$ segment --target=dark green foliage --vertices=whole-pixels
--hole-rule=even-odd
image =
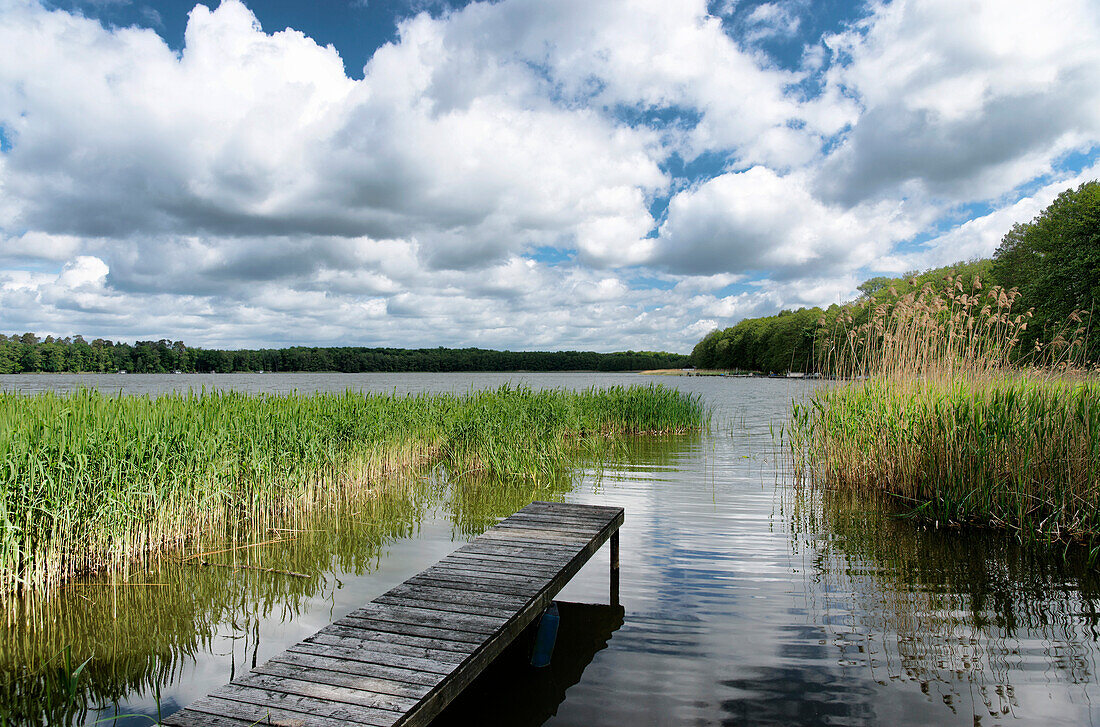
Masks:
[[[859,285],[858,288],[864,297],[869,297],[880,291],[886,289],[894,280],[888,277],[878,276],[870,279]]]
[[[98,339],[89,344],[80,336],[58,339],[47,336],[43,341],[31,333],[7,337],[0,333],[0,374],[27,372],[92,372],[169,373],[173,371],[211,373],[274,371],[345,372],[569,371],[592,370],[609,372],[682,367],[689,363],[686,355],[661,352],[633,352],[600,353],[585,351],[519,352],[478,349],[411,349],[344,347],[337,348],[293,347],[281,349],[227,350],[192,348],[179,341],[139,341],[134,344]]]
[[[697,368],[746,370],[770,372],[814,371],[814,340],[819,321],[824,313],[820,308],[812,308],[795,311],[783,311],[775,316],[745,320],[723,331],[713,331],[696,346],[690,358]]]
[[[1029,350],[1036,341],[1049,341],[1059,333],[1074,333],[1066,325],[1077,311],[1094,313],[1100,293],[1100,182],[1092,181],[1064,192],[1032,222],[1016,224],[1004,237],[994,256],[993,271],[996,280],[1007,288],[1017,287],[1021,293],[1021,304],[1024,309],[1034,308],[1035,317],[1022,347]],[[1100,337],[1089,335],[1087,358],[1093,361],[1100,359]],[[1081,322],[1087,326],[1087,317]]]

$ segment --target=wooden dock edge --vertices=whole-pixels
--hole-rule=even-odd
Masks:
[[[364,647],[402,639],[402,632],[415,642],[436,639],[464,647],[445,651],[456,657],[427,665],[407,654],[412,644],[380,649],[380,673],[363,674],[374,683],[367,687],[301,676],[277,661],[309,644],[304,653],[313,654],[326,647],[305,640],[256,669],[165,718],[161,724],[191,727],[248,727],[252,725],[281,725],[285,727],[327,727],[381,725],[388,727],[426,727],[548,608],[558,594],[604,544],[610,540],[610,604],[618,605],[619,567],[619,531],[626,517],[622,507],[535,501],[399,585],[318,633],[328,632],[350,620],[353,629],[367,632],[355,636]],[[440,596],[437,591],[454,589],[462,606],[453,609],[407,602],[419,587],[431,593],[430,603]],[[498,558],[509,565],[500,575],[484,568]],[[367,611],[373,604],[389,614],[377,623]],[[510,565],[511,559],[532,564],[539,575]],[[511,602],[507,607],[499,600],[486,608],[478,595]],[[401,692],[376,687],[383,681],[401,685]],[[421,627],[425,612],[430,612],[437,623]],[[444,581],[434,584],[435,572],[443,564]],[[349,699],[348,689],[371,697]],[[495,630],[481,629],[494,621]],[[468,577],[471,591],[462,590]],[[391,597],[399,588],[408,591]],[[317,666],[327,673],[328,665]],[[330,687],[336,692],[321,694]],[[353,658],[335,654],[336,659]]]
[[[621,510],[600,532],[594,539],[577,554],[563,570],[502,629],[490,636],[488,640],[458,667],[456,676],[442,683],[426,696],[419,707],[396,722],[394,727],[425,727],[494,660],[550,605],[554,598],[604,544],[618,533],[625,520],[625,511]],[[612,560],[612,577],[615,587],[618,579],[617,556]],[[616,546],[614,556],[619,554]]]

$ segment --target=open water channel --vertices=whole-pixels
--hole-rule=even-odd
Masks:
[[[435,477],[409,482],[385,509],[368,505],[318,517],[316,525],[281,542],[229,556],[248,563],[303,573],[307,578],[168,562],[130,579],[147,585],[112,586],[102,578],[8,610],[0,635],[0,708],[15,716],[32,702],[51,699],[37,666],[68,645],[76,658],[93,655],[79,688],[99,708],[78,716],[86,725],[116,713],[169,714],[416,573],[533,498],[623,506],[620,610],[608,608],[608,551],[604,547],[563,592],[562,630],[551,669],[529,670],[518,651],[480,680],[438,724],[593,726],[649,725],[1092,724],[1100,721],[1096,652],[1100,626],[1100,579],[1078,551],[1024,546],[1008,535],[917,527],[874,504],[836,496],[795,498],[775,443],[792,398],[803,396],[814,383],[783,380],[588,374],[267,374],[206,376],[0,376],[0,388],[28,391],[93,385],[104,391],[149,394],[206,386],[251,391],[457,391],[510,384],[560,388],[659,383],[698,393],[714,411],[711,431],[684,436],[636,439],[603,466],[537,488],[451,485]],[[148,725],[151,719],[126,717],[117,725]]]

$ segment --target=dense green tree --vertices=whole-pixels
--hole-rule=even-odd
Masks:
[[[1092,181],[1064,192],[1032,221],[1015,225],[1004,237],[994,256],[993,273],[998,282],[1021,293],[1020,305],[1035,310],[1028,343],[1053,336],[1057,332],[1077,326],[1069,318],[1080,310],[1094,315],[1100,295],[1100,182]],[[1089,330],[1089,359],[1100,359],[1100,338]]]
[[[54,341],[46,341],[39,347],[42,363],[42,370],[55,373],[65,371],[66,369],[66,348],[62,345]]]
[[[138,341],[134,345],[97,338],[89,344],[83,337],[39,340],[33,333],[9,336],[0,335],[0,373],[10,373],[46,371],[155,373],[168,372],[336,371],[342,372],[483,371],[555,371],[578,370],[627,371],[655,368],[680,368],[688,363],[688,356],[661,352],[631,351],[606,354],[580,351],[536,352],[495,351],[482,349],[403,349],[347,347],[334,348],[294,347],[285,349],[227,350],[189,348],[177,340]]]
[[[881,277],[874,277],[862,283],[858,287],[864,297],[869,297],[882,290],[888,287],[892,281],[891,278],[879,276]]]
[[[22,343],[21,350],[20,363],[23,371],[37,372],[42,370],[43,355],[38,346]]]
[[[19,373],[22,369],[20,358],[20,353],[17,344],[6,341],[0,341],[0,374],[6,374]]]

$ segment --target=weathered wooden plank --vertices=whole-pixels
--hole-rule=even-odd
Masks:
[[[559,522],[555,522],[549,519],[545,520],[529,520],[522,516],[516,516],[500,523],[493,528],[494,530],[505,529],[522,529],[539,530],[561,534],[567,536],[587,539],[600,530],[599,526],[595,523],[589,525]]]
[[[466,641],[477,644],[484,640],[485,634],[450,629],[372,619],[357,618],[348,620],[342,619],[334,623],[342,625],[357,626],[363,629],[372,629],[376,631],[415,636],[423,636],[453,641]]]
[[[422,625],[453,629],[478,633],[491,633],[497,629],[505,622],[506,618],[446,612],[431,608],[432,604],[424,604],[418,607],[409,607],[372,602],[346,615],[345,619],[366,619],[391,621],[416,625]],[[343,623],[342,618],[335,623]]]
[[[490,530],[494,531],[513,530],[535,532],[552,536],[560,542],[565,543],[577,540],[582,540],[586,542],[600,530],[596,527],[569,526],[558,524],[517,520],[519,521],[507,521],[500,524]]]
[[[544,509],[525,509],[516,513],[517,520],[529,520],[534,521],[539,520],[557,522],[576,522],[582,524],[588,524],[597,529],[601,527],[608,521],[618,514],[603,513],[595,514],[580,512],[567,512]]]
[[[467,578],[525,585],[537,588],[545,582],[546,578],[535,575],[527,575],[504,573],[476,563],[463,563],[455,561],[445,562],[424,571],[424,575],[428,577],[438,576]]]
[[[525,597],[499,594],[474,593],[462,588],[447,587],[413,586],[403,584],[388,591],[384,597],[417,598],[435,602],[482,604],[494,608],[503,608],[513,612],[525,603]]]
[[[403,665],[393,661],[393,658],[409,658],[426,659],[436,662],[458,664],[465,660],[474,649],[462,652],[431,647],[415,647],[378,640],[368,641],[356,638],[354,631],[347,631],[342,634],[327,633],[318,635],[307,643],[327,645],[333,653],[338,653],[341,647],[358,654],[364,660],[382,664]]]
[[[322,653],[314,654],[288,651],[257,667],[257,672],[284,675],[302,674],[317,675],[317,679],[329,678],[328,675],[334,675],[338,678],[352,680],[373,692],[418,700],[428,694],[437,681],[433,679],[431,684],[415,684],[364,672],[371,672],[376,665],[365,662],[357,663],[352,659],[341,659],[329,651],[322,649]]]
[[[475,547],[462,547],[451,554],[459,557],[466,556],[488,556],[495,560],[516,560],[555,567],[562,567],[572,558],[572,553],[548,553],[535,556],[521,555],[522,547],[498,543],[479,542]]]
[[[575,551],[578,544],[571,542],[564,542],[558,539],[537,538],[532,536],[528,533],[517,530],[510,530],[499,528],[494,528],[484,532],[478,537],[476,542],[496,544],[500,541],[518,541],[516,544],[532,549],[532,555],[543,557],[550,557],[567,555],[571,556]]]
[[[501,522],[539,522],[543,523],[579,525],[589,529],[598,530],[607,522],[608,517],[603,515],[594,516],[581,513],[575,514],[559,514],[540,511],[530,511],[525,509],[518,511],[513,515]]]
[[[481,539],[453,551],[447,558],[486,554],[519,561],[559,567],[568,562],[576,553],[577,549],[581,544],[567,546],[553,545],[543,541],[535,541],[523,539],[522,534],[498,532],[494,538]],[[505,542],[506,540],[519,542]]]
[[[482,553],[463,553],[450,555],[446,562],[458,565],[475,565],[482,567],[496,568],[503,573],[512,572],[512,569],[519,570],[521,575],[525,573],[542,575],[543,574],[551,574],[568,563],[568,558],[558,563],[550,563],[539,561],[532,561]]]
[[[307,643],[319,638],[330,636],[354,638],[366,648],[371,648],[375,645],[388,643],[440,650],[446,650],[469,654],[476,648],[476,644],[465,641],[461,642],[442,640],[434,636],[428,637],[375,631],[358,626],[344,626],[331,623],[303,641]]]
[[[502,529],[493,529],[485,532],[479,538],[487,541],[512,543],[554,553],[566,554],[575,550],[580,543],[566,542],[550,537],[537,536],[528,532],[522,532],[517,529],[506,530]]]
[[[371,663],[392,668],[404,669],[410,671],[441,675],[449,674],[459,663],[449,659],[441,660],[430,657],[416,657],[368,648],[364,648],[355,657],[358,661]],[[310,646],[317,647],[322,645],[332,647],[336,645],[314,642]],[[350,656],[349,651],[343,651],[341,655]],[[334,652],[334,648],[329,648],[326,653]]]
[[[549,541],[528,539],[521,537],[514,533],[507,533],[495,532],[482,535],[482,543],[486,545],[493,545],[499,547],[515,547],[524,548],[536,553],[545,558],[559,558],[567,563],[584,544],[579,543],[572,545],[562,545],[554,544]]]
[[[560,515],[567,515],[577,517],[599,518],[604,520],[612,518],[621,512],[623,508],[611,506],[553,502],[547,501],[536,501],[529,504],[517,512],[526,513],[543,513],[547,512]]]
[[[274,725],[278,727],[347,727],[348,723],[373,725],[373,727],[388,727],[375,723],[349,719],[340,713],[329,715],[303,712],[270,705],[256,705],[251,703],[217,697],[207,696],[193,702],[185,711],[175,714],[163,721],[166,725],[179,725],[189,711],[204,715],[222,716],[246,720],[253,725]]]
[[[548,501],[533,501],[520,510],[523,511],[531,511],[548,510],[559,512],[590,514],[597,514],[601,516],[612,517],[622,512],[623,508],[615,506],[558,502]]]
[[[489,539],[482,536],[460,547],[455,552],[468,552],[480,549],[494,549],[499,550],[510,549],[518,549],[514,554],[532,560],[542,560],[558,562],[571,558],[575,553],[575,548],[568,545],[557,545],[526,541],[517,544],[513,543],[501,542],[503,533],[498,533],[496,539]]]
[[[529,583],[535,586],[553,576],[565,564],[550,569],[525,566],[521,564],[513,565],[497,562],[472,559],[455,559],[448,562],[445,570],[441,569],[440,573],[450,573],[464,577],[482,578],[486,577],[521,584]]]
[[[517,539],[527,543],[536,543],[544,546],[551,545],[561,548],[570,548],[583,546],[592,538],[588,536],[568,536],[564,534],[558,534],[540,529],[530,528],[509,527],[505,528],[496,528],[485,533],[482,537],[487,537],[494,540],[499,539]]]
[[[536,595],[540,588],[540,584],[531,582],[511,581],[500,578],[493,578],[482,575],[452,571],[444,571],[418,576],[415,585],[444,585],[448,584],[464,588],[473,592],[485,592],[510,595],[522,598],[525,603]]]
[[[496,529],[487,531],[478,537],[477,541],[471,541],[483,545],[502,547],[521,547],[527,549],[531,557],[538,557],[546,559],[563,558],[568,559],[575,554],[578,544],[530,538],[521,533],[513,531],[501,531]]]
[[[272,661],[290,664],[301,664],[306,662],[305,656],[326,656],[348,662],[341,667],[345,673],[371,677],[403,683],[412,686],[431,688],[437,685],[440,679],[438,674],[423,672],[419,670],[382,665],[368,661],[369,656],[366,652],[356,655],[341,651],[337,656],[329,644],[299,643],[286,652],[274,657]]]
[[[473,627],[496,627],[503,619],[497,616],[474,614],[451,614],[443,613],[432,603],[427,603],[411,606],[398,606],[373,601],[348,614],[350,616],[370,618],[384,618],[388,620],[392,616],[408,619],[415,619],[410,623],[423,623],[425,619],[432,620],[444,617],[450,625],[460,624],[464,631],[467,625]]]
[[[510,545],[497,542],[473,541],[456,550],[451,554],[487,554],[501,557],[522,558],[529,561],[550,563],[560,566],[565,564],[572,557],[572,553],[566,552],[550,552],[536,551],[517,545]]]
[[[523,586],[516,584],[509,584],[499,580],[490,582],[453,575],[449,577],[436,575],[430,576],[417,576],[406,582],[418,586],[462,588],[471,592],[482,592],[490,594],[521,597],[524,604],[537,594],[537,589],[530,586]]]
[[[513,558],[487,557],[471,553],[451,554],[440,563],[464,568],[471,566],[499,573],[540,576],[545,575],[551,575],[566,564],[564,562],[555,564],[517,559]]]
[[[504,533],[496,533],[492,538],[487,535],[479,536],[483,539],[478,544],[482,547],[491,547],[503,549],[508,548],[520,548],[536,554],[539,558],[558,560],[561,564],[568,563],[582,545],[570,546],[560,546],[538,541],[526,540]],[[464,548],[460,548],[454,552],[474,552]]]
[[[563,540],[587,540],[598,532],[600,528],[596,527],[586,528],[579,526],[574,527],[562,524],[555,524],[524,521],[520,519],[514,521],[510,519],[502,522],[486,531],[491,532],[505,530],[519,530],[542,534],[554,538],[559,538]]]
[[[364,689],[360,678],[322,670],[295,670],[287,666],[276,663],[273,668],[265,671],[255,670],[244,678],[234,681],[235,685],[289,694],[314,697],[394,712],[402,714],[414,707],[420,700],[375,692],[370,689]]]
[[[386,710],[381,710],[333,698],[306,696],[279,691],[256,688],[230,683],[211,694],[209,698],[249,705],[257,720],[261,719],[268,710],[283,710],[311,716],[306,724],[312,724],[312,717],[321,717],[374,727],[390,727],[400,718],[401,714]]]
[[[403,714],[403,710],[385,709],[371,705],[379,695],[365,691],[289,678],[250,673],[248,678],[232,682],[216,691],[210,696],[262,706],[282,706],[297,711],[329,717],[341,716],[346,719],[372,725],[390,725]]]
[[[509,609],[497,608],[488,605],[468,602],[456,602],[427,599],[422,596],[410,597],[384,595],[374,599],[375,603],[404,607],[429,606],[434,609],[451,613],[469,615],[480,615],[496,617],[503,621],[508,619],[515,612],[515,607]]]
[[[255,727],[255,721],[218,715],[207,714],[190,710],[183,710],[168,717],[162,724],[168,724],[178,727]]]
[[[594,524],[590,525],[557,523],[546,520],[546,521],[522,518],[518,516],[516,520],[505,521],[490,530],[512,529],[535,530],[542,530],[561,534],[562,537],[579,538],[587,539],[599,532],[601,526]]]
[[[500,572],[473,561],[463,561],[456,559],[451,561],[442,562],[422,572],[423,577],[434,578],[457,579],[467,578],[474,580],[488,580],[520,586],[530,586],[537,587],[545,583],[546,578],[538,575],[525,575]]]

